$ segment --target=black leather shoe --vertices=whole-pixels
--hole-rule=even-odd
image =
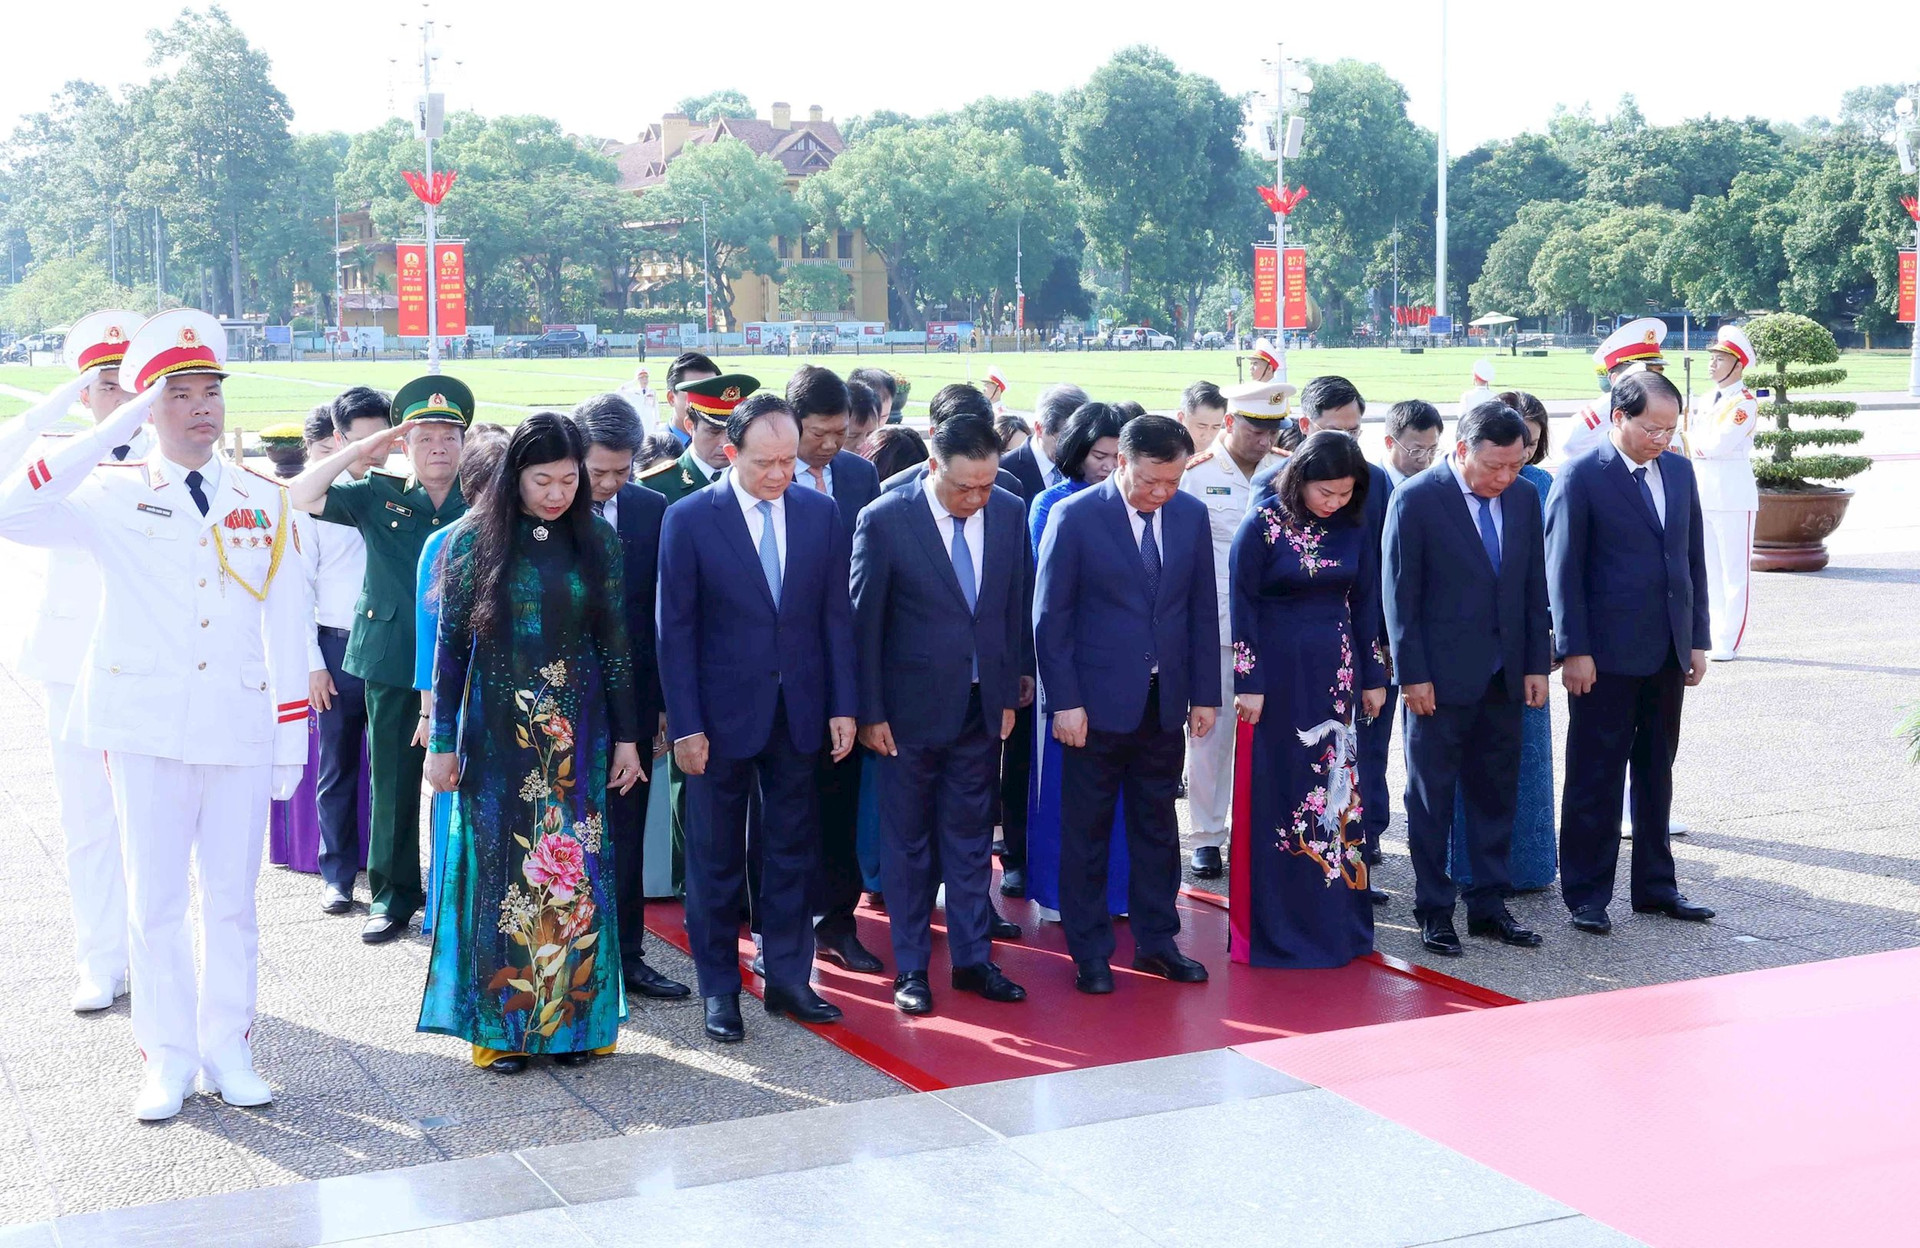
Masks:
[[[1376,906],[1388,905],[1391,900],[1391,895],[1385,890],[1377,887],[1369,886],[1368,891],[1369,901]]]
[[[497,1058],[485,1068],[490,1071],[502,1075],[511,1075],[523,1072],[528,1067],[530,1060],[526,1054],[513,1054]]]
[[[1179,983],[1202,983],[1208,980],[1208,969],[1201,963],[1187,957],[1176,950],[1161,953],[1137,955],[1132,962],[1133,969]]]
[[[1191,857],[1191,869],[1196,878],[1205,879],[1218,879],[1225,873],[1220,850],[1216,847],[1209,847],[1194,848]]]
[[[1363,862],[1370,867],[1381,865],[1384,861],[1384,854],[1378,849],[1363,850]]]
[[[591,1051],[572,1051],[553,1054],[554,1063],[559,1066],[571,1068],[585,1065],[594,1060],[598,1055]]]
[[[1438,916],[1421,920],[1421,939],[1423,947],[1432,952],[1447,956],[1460,956],[1464,951],[1450,916]]]
[[[1004,858],[1008,851],[1008,847],[1004,839],[996,839],[991,843],[990,853],[993,858]]]
[[[371,915],[362,928],[361,937],[364,943],[373,944],[386,943],[404,934],[407,930],[411,915],[401,916],[382,913]]]
[[[1024,868],[1004,868],[999,886],[1000,895],[1010,897],[1025,897],[1026,891]]]
[[[1024,1001],[1027,995],[1026,990],[1006,977],[996,964],[989,962],[984,964],[952,968],[951,985],[956,989],[975,993],[991,1001],[1006,1003]]]
[[[704,998],[706,1034],[714,1040],[725,1043],[741,1042],[744,1038],[744,1030],[737,993]]]
[[[1076,963],[1076,977],[1075,986],[1079,991],[1093,995],[1102,995],[1114,993],[1115,988],[1114,980],[1109,964],[1104,961],[1086,961]]]
[[[749,968],[751,973],[763,979],[766,974],[764,956],[762,952],[757,951],[750,964]]]
[[[1581,931],[1597,935],[1605,935],[1611,932],[1612,924],[1604,908],[1590,907],[1573,912],[1569,919],[1570,925]]]
[[[833,936],[827,936],[816,932],[816,956],[855,972],[864,973],[875,973],[884,969],[881,960],[863,946],[854,931],[848,930]]]
[[[687,985],[666,977],[649,966],[643,959],[636,959],[625,965],[623,977],[626,989],[630,992],[654,999],[676,999],[688,997],[691,991]]]
[[[1021,941],[1024,937],[1024,928],[993,911],[988,926],[989,939],[1009,942]]]
[[[764,1005],[769,1014],[785,1014],[803,1023],[829,1024],[838,1022],[842,1016],[841,1010],[818,995],[811,987],[806,985],[790,988],[776,987],[769,984],[764,993]]]
[[[1696,922],[1705,922],[1715,917],[1715,911],[1708,907],[1693,904],[1683,896],[1677,896],[1671,901],[1648,906],[1636,905],[1632,906],[1634,913],[1649,914],[1662,914],[1677,920]]]
[[[926,971],[905,972],[895,978],[893,1000],[897,1009],[908,1015],[923,1015],[931,1012],[933,1001]]]
[[[883,893],[877,890],[867,893],[867,903],[869,908],[882,913],[886,913],[886,901]]]
[[[1539,934],[1522,926],[1508,913],[1502,913],[1480,918],[1469,918],[1467,933],[1471,936],[1490,936],[1498,938],[1504,944],[1517,947],[1537,947],[1544,942]]]

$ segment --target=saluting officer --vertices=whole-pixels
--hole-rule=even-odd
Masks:
[[[202,1088],[235,1105],[263,1105],[273,1093],[253,1069],[248,1036],[254,1020],[258,935],[255,892],[271,798],[289,798],[299,782],[307,755],[310,598],[304,576],[285,567],[301,538],[294,511],[278,482],[223,458],[225,332],[205,313],[183,309],[158,314],[134,335],[120,368],[137,396],[89,433],[35,458],[0,486],[0,533],[35,544],[86,548],[102,572],[103,605],[75,689],[72,717],[81,743],[106,752],[128,881],[134,1033],[146,1065],[135,1114],[151,1121],[175,1115],[198,1072]],[[150,412],[157,444],[146,462],[109,458]],[[199,885],[204,970],[196,988],[194,941],[186,923],[190,862]]]
[[[1602,394],[1581,408],[1574,418],[1571,432],[1562,447],[1562,457],[1568,460],[1605,442],[1611,427],[1612,407],[1609,395],[1613,381],[1637,366],[1663,373],[1666,363],[1661,349],[1669,329],[1664,322],[1655,317],[1642,317],[1621,326],[1606,338],[1594,352],[1592,357],[1602,381]]]
[[[1741,329],[1729,326],[1721,328],[1716,341],[1708,348],[1715,389],[1705,401],[1698,404],[1687,426],[1687,451],[1694,464],[1702,511],[1710,616],[1711,646],[1708,659],[1725,662],[1735,658],[1742,642],[1748,614],[1752,530],[1759,497],[1750,458],[1758,416],[1757,396],[1744,384],[1744,372],[1755,360],[1753,345]]]
[[[127,905],[118,829],[104,756],[77,740],[77,725],[69,726],[69,710],[85,652],[99,613],[101,590],[98,566],[84,549],[49,551],[43,594],[19,661],[20,674],[43,683],[55,787],[64,838],[78,981],[70,1003],[77,1012],[102,1010],[127,991]],[[134,396],[119,385],[119,367],[132,336],[144,318],[134,312],[107,309],[78,320],[65,339],[65,360],[77,376],[49,399],[7,425],[0,435],[0,465],[11,471],[32,451],[37,459],[73,435],[45,432],[68,412],[77,396],[97,425]],[[152,439],[143,425],[107,454],[113,461],[140,460]]]
[[[475,407],[471,389],[452,377],[431,375],[411,380],[396,393],[391,409],[396,426],[353,442],[313,465],[289,485],[293,505],[328,522],[357,527],[366,541],[366,574],[343,667],[364,681],[372,804],[368,859],[370,913],[360,937],[369,944],[386,942],[401,934],[425,901],[420,871],[420,795],[425,756],[425,721],[413,683],[417,573],[421,549],[431,534],[454,523],[467,509],[456,478],[465,434]],[[404,475],[387,470],[386,463],[396,444],[403,444],[413,471]],[[353,467],[366,470],[360,480],[336,480]]]

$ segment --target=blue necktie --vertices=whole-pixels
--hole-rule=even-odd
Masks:
[[[1657,525],[1661,523],[1659,513],[1647,477],[1648,471],[1647,467],[1643,466],[1633,470],[1632,474],[1638,486],[1640,495],[1647,508],[1649,515],[1653,518]]]
[[[762,532],[758,549],[761,563],[775,606],[779,606],[782,589],[782,576],[771,502],[763,500],[756,503],[763,520]]]
[[[1147,592],[1150,600],[1156,600],[1159,586],[1162,568],[1161,558],[1154,535],[1151,512],[1136,512],[1145,521],[1140,546],[1145,575]]]
[[[952,516],[953,536],[950,548],[950,555],[959,585],[970,612],[977,608],[977,587],[970,549],[965,536],[963,518]],[[977,684],[978,678],[977,650],[972,659],[972,678]]]
[[[1478,505],[1478,526],[1482,542],[1494,571],[1498,575],[1501,569],[1501,543],[1497,525],[1491,512],[1491,500],[1482,496],[1476,496],[1475,500]]]

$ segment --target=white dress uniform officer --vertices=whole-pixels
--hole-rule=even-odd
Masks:
[[[1224,689],[1233,681],[1233,652],[1231,641],[1229,558],[1233,539],[1250,505],[1253,476],[1274,463],[1273,446],[1284,421],[1290,417],[1294,386],[1278,382],[1257,382],[1225,390],[1226,421],[1210,447],[1190,458],[1179,488],[1208,506],[1221,636],[1220,661]],[[1219,878],[1224,870],[1220,849],[1227,843],[1233,787],[1234,732],[1216,730],[1197,740],[1189,738],[1187,750],[1187,782],[1189,809],[1194,826],[1191,866],[1197,878]]]
[[[1723,326],[1709,351],[1715,390],[1696,406],[1687,424],[1687,452],[1693,462],[1702,509],[1710,612],[1711,647],[1708,658],[1721,661],[1734,660],[1743,640],[1748,614],[1752,531],[1759,498],[1750,458],[1759,413],[1756,396],[1744,383],[1744,371],[1755,361],[1753,346],[1741,329]]]
[[[21,653],[18,672],[43,684],[55,788],[64,840],[69,894],[75,934],[77,982],[70,1004],[80,1013],[104,1009],[127,990],[127,903],[119,834],[104,755],[69,734],[69,711],[85,651],[99,612],[101,589],[98,567],[85,550],[48,551],[44,590]],[[105,310],[81,318],[66,336],[65,359],[76,372],[75,381],[6,427],[0,438],[0,471],[15,469],[65,444],[72,432],[46,432],[67,414],[76,396],[97,424],[133,397],[118,384],[119,367],[128,343],[144,317],[126,310]],[[151,437],[143,425],[109,453],[118,460],[139,460],[146,453]]]
[[[1472,386],[1460,396],[1459,414],[1463,416],[1478,404],[1490,401],[1496,397],[1491,387],[1495,377],[1495,369],[1492,360],[1483,358],[1474,365],[1472,375]]]
[[[134,1112],[147,1121],[173,1117],[196,1078],[231,1104],[258,1105],[271,1099],[271,1089],[253,1070],[248,1040],[256,999],[257,918],[254,898],[271,798],[292,795],[307,755],[309,594],[297,566],[280,573],[299,540],[294,510],[278,483],[222,458],[217,448],[224,429],[224,330],[203,312],[176,310],[157,315],[133,336],[120,370],[138,396],[91,432],[11,473],[0,488],[0,534],[33,544],[87,549],[102,569],[103,607],[76,684],[70,729],[86,746],[106,752],[127,875],[134,1032],[146,1066]],[[144,463],[99,461],[151,415],[156,448]],[[204,973],[196,986],[194,942],[186,922],[190,862],[198,879]]]
[[[1657,318],[1645,317],[1628,322],[1608,336],[1592,354],[1597,368],[1609,388],[1612,380],[1637,365],[1664,372],[1665,362],[1661,349],[1668,331],[1665,323]],[[1574,418],[1571,432],[1561,446],[1562,459],[1570,459],[1606,441],[1612,418],[1609,390],[1603,390],[1602,394],[1581,409]]]
[[[1248,370],[1255,382],[1266,382],[1274,379],[1279,374],[1280,362],[1277,353],[1271,341],[1263,337],[1254,342],[1248,362]]]
[[[1010,387],[1004,374],[998,365],[992,365],[987,370],[981,387],[992,406],[996,418],[1008,413],[1003,400]]]

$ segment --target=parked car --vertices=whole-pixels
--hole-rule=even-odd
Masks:
[[[1144,326],[1127,326],[1115,328],[1108,336],[1108,346],[1112,349],[1136,349],[1146,346],[1148,337],[1153,332]]]
[[[1145,333],[1144,339],[1140,345],[1149,350],[1172,350],[1177,349],[1178,345],[1177,339],[1169,335],[1148,329]]]
[[[1211,331],[1201,335],[1198,344],[1201,349],[1221,349],[1227,346],[1227,339],[1223,333],[1216,331]]]
[[[583,332],[576,330],[557,330],[545,333],[522,344],[523,353],[529,357],[562,356],[570,358],[577,354],[586,355],[590,342]]]

